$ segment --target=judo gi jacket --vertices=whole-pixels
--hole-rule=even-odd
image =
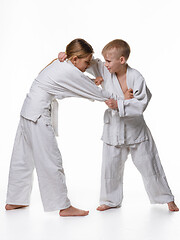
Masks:
[[[115,73],[110,73],[104,65],[105,64],[98,59],[94,59],[90,67],[87,71],[96,77],[102,76],[104,80],[102,84],[103,89],[109,92],[113,98],[117,100],[118,106],[118,110],[113,110],[109,108],[105,111],[104,116],[104,125],[102,137],[103,142],[114,146],[123,145],[128,145],[142,142],[143,141],[148,140],[147,127],[143,115],[143,113],[147,106],[151,98],[151,94],[149,90],[146,85],[145,81],[142,75],[136,70],[128,66],[126,74],[126,80],[128,88],[132,88],[134,97],[135,98],[126,100],[124,99],[124,95],[121,88],[118,80]]]
[[[96,86],[90,78],[86,76],[77,68],[69,61],[63,62],[59,62],[59,60],[55,60],[54,62],[47,67],[42,71],[40,73],[34,81],[29,92],[26,97],[21,111],[21,116],[29,120],[36,122],[38,118],[42,115],[44,111],[51,109],[52,122],[56,136],[58,131],[57,126],[57,103],[56,99],[62,99],[68,97],[79,97],[86,98],[91,100],[106,101],[110,96],[110,94],[104,90]]]

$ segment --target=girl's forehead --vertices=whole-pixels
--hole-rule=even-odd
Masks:
[[[86,60],[91,60],[92,58],[92,54],[88,55],[85,59]]]

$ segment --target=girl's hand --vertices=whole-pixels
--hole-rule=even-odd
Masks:
[[[110,100],[106,100],[105,102],[108,107],[115,110],[116,109],[118,109],[118,105],[116,100],[112,99],[108,99]]]
[[[94,83],[98,86],[104,81],[102,77],[97,77],[94,81]]]
[[[65,52],[61,52],[58,54],[58,58],[60,62],[64,62],[66,60],[67,56]]]

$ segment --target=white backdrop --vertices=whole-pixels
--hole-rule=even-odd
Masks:
[[[1,106],[0,129],[1,136],[0,149],[0,195],[1,207],[4,207],[5,196],[10,159],[16,130],[19,119],[19,114],[24,98],[30,87],[32,82],[39,72],[43,68],[53,59],[57,57],[58,51],[64,51],[67,44],[76,37],[83,38],[93,46],[96,56],[102,59],[101,52],[104,45],[115,38],[125,39],[131,47],[131,55],[128,62],[130,66],[139,70],[145,78],[148,86],[152,93],[153,97],[145,113],[145,118],[157,144],[162,162],[170,185],[179,202],[180,195],[179,184],[180,179],[179,174],[180,165],[179,152],[180,119],[179,112],[180,101],[179,96],[180,80],[179,73],[180,39],[179,24],[180,20],[179,11],[179,0],[128,0],[124,1],[118,0],[93,0],[89,1],[81,0],[62,0],[0,0],[0,46],[1,92],[0,96]],[[59,134],[58,142],[62,154],[69,192],[75,203],[81,198],[86,202],[90,199],[96,203],[98,202],[99,193],[102,143],[100,139],[103,125],[103,113],[106,108],[105,104],[97,102],[93,103],[87,100],[71,98],[59,102]],[[131,163],[127,163],[127,179],[136,178],[138,186],[143,188],[140,177]],[[134,188],[134,181],[132,180],[130,189]]]

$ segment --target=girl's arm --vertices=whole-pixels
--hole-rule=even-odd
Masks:
[[[104,101],[105,101],[110,98],[111,94],[101,88],[97,87],[95,83],[87,76],[85,75],[72,64],[71,66],[71,63],[68,63],[63,66],[63,69],[66,73],[64,78],[63,78],[58,82],[55,83],[59,86],[56,87],[59,88],[63,89],[63,91],[68,93],[71,96],[81,97],[86,98],[91,100]]]

